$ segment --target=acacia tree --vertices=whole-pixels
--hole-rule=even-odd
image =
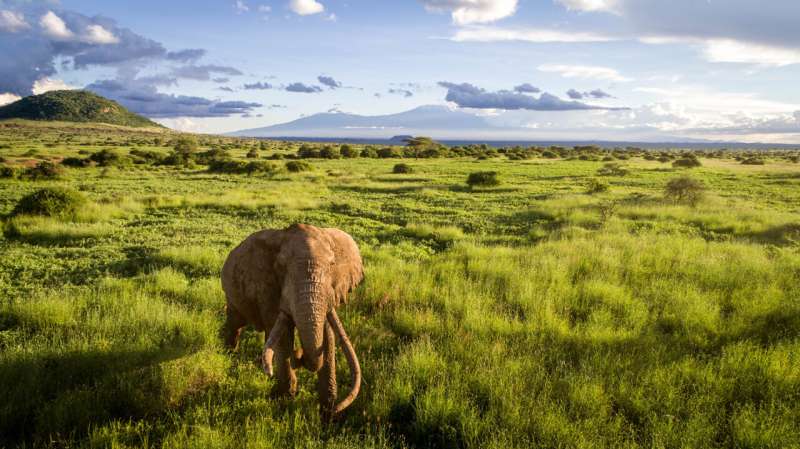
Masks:
[[[419,158],[420,155],[423,151],[431,149],[437,149],[442,146],[429,137],[419,136],[405,139],[406,146],[411,149],[413,154],[415,158]]]

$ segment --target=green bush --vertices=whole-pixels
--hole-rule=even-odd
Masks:
[[[208,167],[208,171],[212,173],[241,174],[256,174],[271,173],[276,171],[276,167],[272,163],[265,161],[252,161],[248,162],[231,159],[216,159],[209,162]]]
[[[18,171],[14,167],[8,166],[0,166],[0,178],[8,178],[12,179],[17,177]]]
[[[402,163],[394,165],[392,173],[396,174],[406,174],[413,173],[413,169],[410,165]]]
[[[497,172],[491,171],[486,171],[482,172],[474,172],[469,175],[466,182],[470,187],[481,186],[487,187],[492,186],[496,186],[500,184],[500,182],[497,176]]]
[[[347,144],[344,144],[340,146],[339,151],[342,156],[342,157],[349,158],[355,158],[359,157],[359,152]]]
[[[378,150],[377,155],[378,158],[402,158],[402,153],[399,149],[391,147],[386,147]]]
[[[320,157],[327,159],[337,159],[341,158],[341,154],[337,148],[330,146],[324,146],[320,151]]]
[[[25,169],[24,176],[32,180],[53,179],[59,179],[63,173],[63,169],[52,162],[48,161],[41,161],[36,166]]]
[[[72,189],[61,187],[48,187],[36,191],[21,198],[13,210],[11,215],[36,215],[56,217],[65,217],[73,214],[87,203],[85,196],[79,192]]]
[[[313,169],[312,165],[304,161],[296,160],[294,161],[290,161],[285,164],[287,171],[294,173],[309,171]]]
[[[743,160],[742,160],[741,164],[746,165],[765,165],[765,163],[763,159],[755,158],[756,157],[751,157]]]
[[[258,149],[257,151],[254,147],[253,149],[249,150],[247,154],[246,155],[247,158],[252,158],[250,159],[257,158],[258,158]]]
[[[376,150],[372,147],[366,147],[362,151],[361,150],[360,157],[365,158],[377,158],[378,154]]]
[[[676,168],[694,168],[702,166],[702,163],[694,156],[682,158],[677,160],[672,163],[672,166]]]
[[[595,179],[591,179],[587,187],[587,193],[590,194],[602,193],[608,191],[610,187],[608,183]]]
[[[92,161],[90,159],[75,157],[67,157],[62,160],[61,163],[63,166],[75,168],[81,168],[91,166]]]
[[[163,154],[159,152],[151,150],[145,150],[135,149],[130,151],[130,155],[134,163],[139,164],[157,164],[161,162],[164,158]]]
[[[604,166],[597,171],[597,174],[601,176],[624,176],[628,174],[628,170],[620,164],[613,162],[605,163]]]
[[[122,166],[129,165],[133,162],[131,159],[114,150],[104,149],[93,154],[88,158],[99,166],[103,167],[116,166]]]
[[[692,206],[696,206],[703,198],[706,188],[702,182],[687,176],[682,176],[677,178],[672,179],[666,184],[664,192],[667,199],[677,203],[686,203]]]

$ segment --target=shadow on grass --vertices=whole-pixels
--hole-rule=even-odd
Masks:
[[[72,351],[58,354],[21,354],[3,358],[0,364],[0,444],[45,443],[49,440],[76,436],[116,419],[133,418],[163,412],[166,406],[163,380],[159,363],[181,357],[189,352],[173,345],[157,350]]]
[[[792,245],[800,242],[800,224],[796,223],[789,223],[772,227],[760,232],[753,232],[744,236],[756,242],[764,244],[771,244],[781,246]]]

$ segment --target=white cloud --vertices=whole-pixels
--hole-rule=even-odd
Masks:
[[[324,5],[320,3],[315,0],[291,0],[289,4],[290,10],[299,15],[311,15],[321,13],[325,11]]]
[[[435,12],[450,12],[453,22],[458,25],[465,25],[477,23],[484,23],[493,22],[511,16],[516,12],[518,0],[420,0],[424,5],[427,10]]]
[[[267,5],[259,5],[258,7],[258,11],[262,13],[268,13],[272,11],[272,10],[271,6]]]
[[[248,5],[242,0],[236,0],[234,4],[234,7],[237,13],[241,13],[248,12],[250,9]]]
[[[86,26],[86,34],[80,39],[84,42],[92,44],[114,44],[119,43],[119,39],[114,34],[100,25],[94,24]]]
[[[58,79],[53,79],[45,77],[40,79],[35,82],[32,88],[33,95],[38,95],[47,92],[57,90],[72,90],[77,89],[77,87],[69,85],[62,80]]]
[[[583,11],[613,11],[617,3],[615,0],[556,0],[570,10]]]
[[[2,106],[7,104],[12,103],[22,98],[12,93],[0,93],[0,106]]]
[[[74,34],[67,26],[61,18],[51,11],[49,11],[41,17],[39,22],[46,35],[54,39],[61,40],[68,40],[73,38]]]
[[[795,49],[781,48],[750,43],[733,40],[726,40],[715,39],[705,42],[704,54],[709,61],[715,62],[741,63],[774,66],[780,67],[800,63],[800,49]]]
[[[460,42],[466,42],[470,41],[477,42],[520,41],[539,43],[546,43],[563,42],[567,43],[590,42],[606,42],[616,40],[612,37],[588,32],[570,32],[557,30],[539,29],[514,29],[482,26],[474,27],[460,28],[450,40]]]
[[[620,74],[617,70],[611,68],[598,66],[571,65],[553,64],[545,64],[538,67],[538,71],[553,73],[557,73],[566,78],[581,78],[602,80],[618,82],[628,82],[634,80]]]
[[[28,28],[31,26],[26,22],[22,13],[6,10],[0,10],[0,31],[14,33]]]

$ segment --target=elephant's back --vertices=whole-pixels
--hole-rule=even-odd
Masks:
[[[235,308],[248,322],[260,330],[264,329],[265,312],[269,313],[270,309],[278,307],[280,296],[280,287],[277,283],[274,267],[275,252],[268,243],[271,231],[261,231],[250,236],[230,252],[222,268],[222,286],[226,296],[227,306]]]

